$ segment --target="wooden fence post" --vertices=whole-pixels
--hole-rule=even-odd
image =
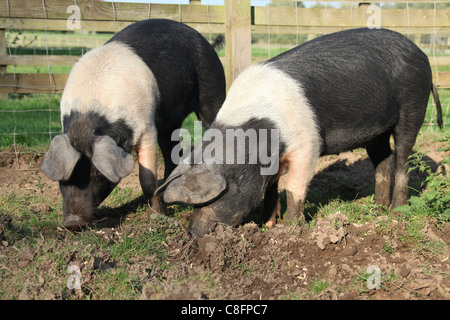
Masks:
[[[5,29],[0,29],[0,56],[5,56],[6,54],[7,49],[6,42],[6,34]],[[0,65],[0,74],[8,72],[7,71],[7,65]],[[8,93],[0,93],[0,100],[4,100],[8,99]]]
[[[251,64],[251,11],[250,0],[226,0],[225,3],[226,55],[226,61],[225,65],[226,71],[226,84],[227,92],[231,84],[238,74]]]

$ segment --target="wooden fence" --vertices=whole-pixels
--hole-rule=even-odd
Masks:
[[[189,5],[149,4],[89,1],[82,0],[0,0],[0,93],[43,93],[47,92],[62,93],[68,74],[7,73],[6,65],[72,65],[78,58],[73,56],[41,55],[19,55],[7,54],[7,47],[4,30],[39,30],[54,31],[69,30],[68,23],[73,22],[75,11],[69,11],[75,7],[79,12],[79,28],[84,31],[102,31],[117,32],[133,22],[149,18],[166,18],[182,22],[203,33],[224,33],[226,38],[226,55],[224,62],[226,68],[227,88],[242,70],[252,63],[251,50],[251,34],[258,33],[323,34],[356,27],[366,27],[373,13],[367,4],[344,0],[350,4],[341,10],[330,7],[316,8],[276,7],[276,1],[268,7],[250,7],[250,0],[226,0],[224,6],[201,5],[200,1],[191,1]],[[407,4],[421,2],[434,4],[434,8],[426,9],[384,9],[380,2],[381,18],[381,26],[407,34],[431,34],[434,40],[431,44],[434,50],[440,44],[436,44],[436,36],[446,40],[450,33],[450,10],[437,8],[438,1],[397,0]],[[450,88],[450,72],[433,72],[434,82],[441,88]],[[429,60],[434,68],[440,64],[450,65],[449,57],[434,57]],[[444,43],[444,48],[448,47],[450,43]]]

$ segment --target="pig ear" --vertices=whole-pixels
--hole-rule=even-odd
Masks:
[[[179,177],[169,183],[164,194],[164,201],[169,204],[172,203],[179,203],[191,205],[204,205],[213,201],[220,197],[227,188],[227,184],[225,179],[219,172],[208,165],[198,165],[192,167]]]
[[[178,178],[192,167],[190,166],[192,165],[181,162],[178,165],[172,172],[162,185],[157,188],[154,194],[155,195],[157,195],[163,191],[173,180]]]
[[[112,138],[108,136],[99,136],[95,141],[93,147],[92,162],[97,169],[109,180],[114,183],[118,183],[120,179],[130,174],[133,168],[134,162],[133,156],[118,146]]]
[[[82,154],[75,150],[70,143],[69,137],[65,134],[55,136],[53,140],[51,141],[49,149],[45,155],[42,162],[40,166],[41,171],[49,177],[50,179],[58,181],[64,180],[69,180],[74,168],[80,157]]]

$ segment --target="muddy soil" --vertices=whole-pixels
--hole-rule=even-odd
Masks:
[[[134,259],[124,266],[130,271],[144,275],[139,285],[139,299],[450,299],[450,223],[438,225],[430,218],[421,231],[424,239],[440,243],[439,250],[418,249],[417,243],[411,242],[405,224],[383,212],[371,222],[361,224],[351,223],[344,213],[337,211],[326,217],[315,217],[312,223],[294,226],[277,225],[269,230],[251,221],[235,228],[220,225],[210,234],[198,239],[191,239],[184,230],[189,214],[164,217],[147,212],[144,222],[98,226],[90,231],[106,243],[114,243],[127,235],[166,225],[167,241],[164,248],[167,252],[166,268],[152,268],[158,258],[152,254]],[[98,271],[119,269],[118,265],[107,252],[100,250],[89,256],[77,241],[76,235],[69,235],[60,227],[47,229],[26,239],[34,246],[15,245],[4,240],[3,234],[14,227],[14,221],[0,210],[0,278],[14,276],[20,269],[34,265],[40,270],[20,279],[22,287],[18,295],[4,297],[8,299],[96,299],[102,297],[93,286]],[[328,192],[330,199],[337,196],[361,200],[373,193],[373,168],[364,153],[349,153],[321,158],[310,192]],[[0,190],[2,194],[17,193],[40,194],[53,201],[60,201],[58,184],[47,179],[38,170],[39,157],[33,156],[17,158],[13,155],[4,154],[1,161],[0,174]],[[47,276],[58,273],[69,263],[80,265],[83,276],[82,291],[70,292],[65,288],[67,278]],[[41,255],[70,242],[72,250],[54,260],[42,261]],[[137,167],[132,174],[119,185],[139,190]],[[50,205],[35,202],[33,210],[44,215],[54,213]],[[442,159],[442,153],[431,152],[426,156],[435,164]],[[343,179],[350,182],[335,188],[333,182]],[[136,207],[131,203],[137,199],[130,199],[130,207]],[[413,178],[421,179],[417,172]]]

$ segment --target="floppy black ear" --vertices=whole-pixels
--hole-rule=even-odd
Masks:
[[[49,150],[46,153],[40,166],[41,171],[51,179],[57,181],[64,181],[69,180],[75,166],[82,154],[75,150],[71,144],[67,134],[62,134],[54,137],[50,144]]]
[[[166,185],[166,189],[164,193],[164,201],[169,204],[174,203],[179,203],[191,205],[203,205],[215,200],[223,194],[227,187],[226,181],[222,174],[209,165],[196,165],[191,167],[176,176]]]
[[[109,180],[114,183],[118,183],[122,178],[130,174],[133,168],[134,162],[133,156],[117,145],[115,141],[110,136],[98,136],[93,145],[93,152],[91,160],[95,167]]]
[[[170,183],[171,182],[175,179],[179,178],[179,177],[191,168],[191,165],[182,162],[181,161],[165,181],[164,181],[162,185],[157,188],[154,194],[157,195],[165,190]]]

